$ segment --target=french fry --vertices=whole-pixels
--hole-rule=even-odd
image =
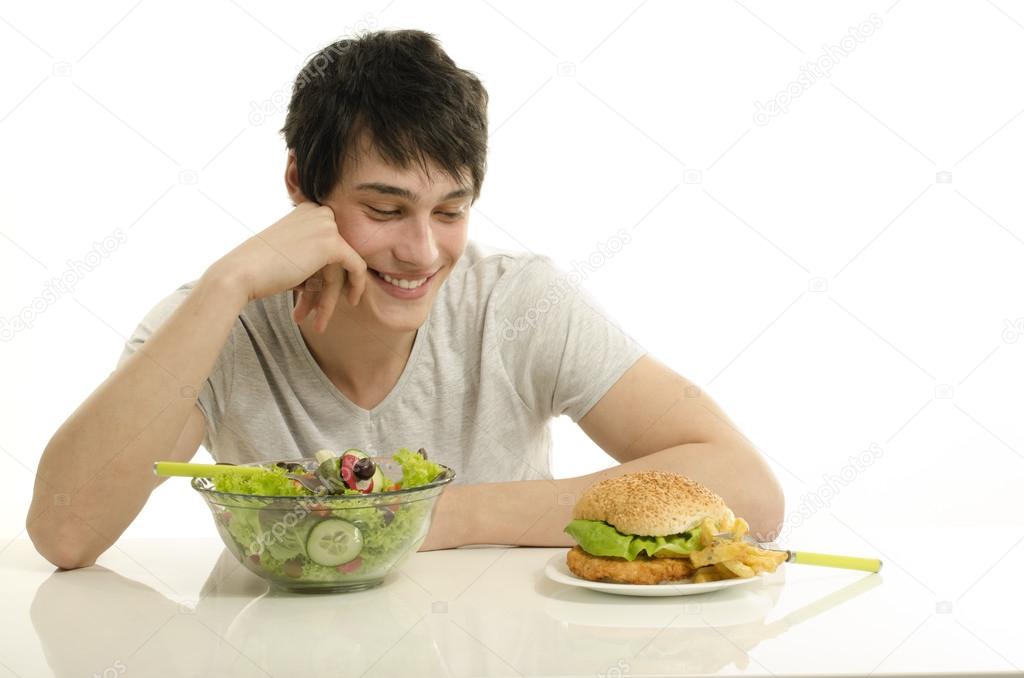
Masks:
[[[753,569],[758,574],[766,572],[774,572],[781,563],[787,559],[787,554],[783,552],[775,552],[767,551],[762,554],[751,555],[743,562]]]
[[[725,566],[723,562],[718,562],[713,566],[717,572],[720,576],[720,579],[727,579],[736,578],[736,576],[730,569]]]
[[[748,544],[734,541],[735,542],[720,542],[701,550],[691,553],[690,557],[695,566],[700,567],[709,565],[726,560],[731,560],[741,558],[747,552]]]
[[[741,540],[749,529],[748,523],[742,518],[737,518],[734,523],[731,530],[732,535],[735,540]]]
[[[693,576],[693,583],[702,583],[721,580],[723,578],[721,574],[713,565],[698,569]]]
[[[713,524],[710,519],[705,518],[700,527],[700,540],[702,548],[706,548],[712,544],[714,540],[715,529]]]
[[[739,577],[748,578],[768,572],[774,572],[780,564],[787,559],[787,553],[767,550],[745,541],[723,539],[713,539],[708,546],[690,554],[691,563],[700,571],[710,572],[712,567],[719,579]],[[742,535],[746,530],[746,524],[744,520],[741,524],[734,524],[733,529]],[[706,578],[710,574],[704,574],[705,581],[714,581]]]
[[[727,560],[720,563],[738,577],[741,578],[749,578],[755,576],[755,572],[752,568],[737,560]]]
[[[732,520],[731,526],[728,522],[718,525],[708,517],[700,523],[700,549],[689,554],[690,561],[695,569],[692,580],[697,583],[733,578],[749,578],[763,574],[775,572],[779,565],[787,560],[788,553],[768,550],[744,539],[749,530],[749,525],[743,518],[737,517]]]

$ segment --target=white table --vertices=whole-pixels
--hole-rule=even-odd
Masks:
[[[695,674],[808,675],[1010,674],[1024,667],[1024,626],[1021,621],[1024,544],[1000,554],[993,544],[971,567],[954,566],[949,558],[928,576],[949,583],[937,589],[919,573],[928,561],[920,547],[902,552],[878,576],[788,564],[763,582],[696,597],[654,598],[621,597],[555,584],[542,574],[546,561],[565,549],[482,547],[416,554],[378,589],[350,594],[300,595],[269,592],[265,582],[239,566],[217,540],[122,540],[93,567],[69,572],[56,571],[21,537],[0,553],[0,676],[277,676],[626,676]]]

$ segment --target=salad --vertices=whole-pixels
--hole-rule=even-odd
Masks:
[[[378,464],[361,450],[349,449],[339,455],[324,451],[316,453],[319,464],[304,460],[300,462],[279,462],[266,468],[263,474],[224,473],[195,487],[212,491],[204,494],[214,513],[218,529],[229,548],[250,570],[286,586],[316,588],[318,583],[378,580],[417,549],[429,530],[431,512],[443,486],[426,487],[421,493],[406,491],[455,477],[452,471],[427,459],[425,449],[415,452],[401,447],[393,456],[393,463],[384,460]],[[388,464],[400,479],[391,479],[381,466]]]
[[[402,478],[398,481],[390,480],[373,460],[361,450],[350,448],[338,456],[327,450],[317,452],[316,459],[320,462],[314,469],[298,462],[278,462],[260,475],[226,473],[218,476],[215,483],[217,492],[267,496],[298,496],[322,494],[361,494],[406,489],[431,483],[442,471],[442,467],[428,460],[424,448],[415,453],[406,448],[401,448],[392,456],[402,469]],[[316,489],[309,488],[316,484],[321,485]]]

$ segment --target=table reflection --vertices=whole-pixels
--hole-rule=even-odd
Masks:
[[[731,665],[746,668],[752,648],[882,583],[879,575],[869,575],[811,604],[769,621],[784,586],[784,569],[762,582],[694,597],[630,598],[565,586],[548,580],[541,571],[512,584],[533,589],[492,601],[483,596],[467,596],[439,610],[430,592],[399,572],[390,574],[381,588],[338,595],[292,594],[275,589],[245,568],[226,549],[221,552],[195,602],[183,602],[101,566],[53,574],[36,590],[30,617],[52,671],[58,676],[181,675],[394,675],[413,669],[420,675],[454,675],[500,673],[600,672],[612,675],[641,655],[643,665],[661,672],[715,672]]]

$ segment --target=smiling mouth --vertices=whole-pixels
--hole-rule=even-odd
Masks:
[[[371,273],[380,279],[397,288],[411,290],[416,289],[427,283],[435,276],[437,272],[421,278],[412,280],[394,278],[387,274],[383,273],[371,268],[367,268]]]

